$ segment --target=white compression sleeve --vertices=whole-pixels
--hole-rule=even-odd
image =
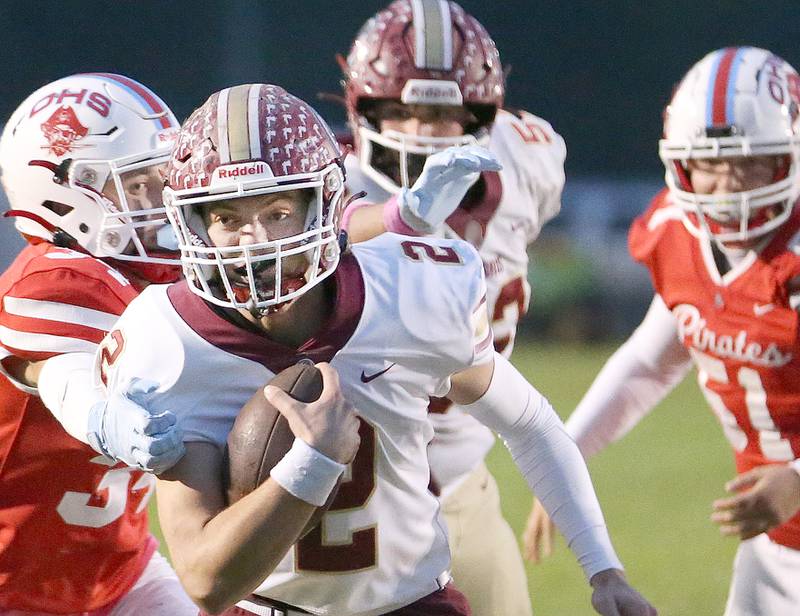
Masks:
[[[570,548],[576,556],[588,579],[600,571],[612,568],[623,569],[613,549],[605,524],[583,457],[549,403],[505,358],[495,353],[494,373],[489,388],[480,399],[464,407],[467,411],[502,437],[520,471],[567,541]]]
[[[608,360],[566,423],[567,432],[574,438],[586,458],[590,457],[626,434],[664,398],[687,374],[692,364],[690,356],[678,339],[675,319],[660,297],[656,294],[643,321],[630,337]]]
[[[38,391],[43,402],[68,433],[76,439],[88,444],[87,431],[89,409],[96,403],[105,399],[102,390],[94,385],[93,373],[95,356],[90,353],[71,352],[59,355],[47,360],[40,373],[38,383]]]

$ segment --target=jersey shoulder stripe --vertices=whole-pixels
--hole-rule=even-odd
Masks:
[[[44,359],[55,354],[71,352],[83,352],[94,353],[100,340],[93,342],[88,340],[59,335],[39,333],[22,332],[0,325],[0,343],[16,356],[28,359]]]
[[[12,265],[0,278],[0,343],[10,352],[23,359],[40,360],[64,352],[92,352],[137,292],[123,276],[101,261],[83,254],[50,246],[34,246],[23,250]]]
[[[60,322],[66,324],[75,324],[105,331],[109,331],[120,315],[78,305],[21,297],[8,296],[3,297],[3,310],[10,315]]]

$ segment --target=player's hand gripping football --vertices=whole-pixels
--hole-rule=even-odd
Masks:
[[[769,465],[757,467],[736,477],[725,485],[726,490],[734,496],[714,501],[711,520],[719,525],[721,534],[738,536],[743,540],[754,537],[784,523],[800,511],[800,474],[790,465]]]
[[[591,600],[593,608],[600,614],[604,616],[657,616],[657,611],[647,600],[628,584],[621,570],[613,569],[608,569],[595,574],[590,581],[593,591]]]
[[[88,426],[89,443],[98,451],[130,466],[158,474],[168,469],[178,462],[185,452],[182,432],[174,414],[168,411],[153,413],[148,408],[149,395],[158,387],[156,383],[137,378],[132,380],[124,393],[113,393],[109,399],[95,404],[89,411]]]
[[[419,177],[410,189],[404,187],[398,196],[398,205],[401,218],[409,227],[423,234],[433,233],[459,205],[469,189],[478,179],[482,171],[500,171],[502,166],[488,149],[475,145],[467,145],[447,148],[428,157]]]
[[[532,507],[523,534],[523,555],[526,560],[535,563],[539,563],[543,557],[551,556],[555,534],[555,525],[538,499],[534,498]]]
[[[294,435],[310,446],[329,458],[343,464],[347,464],[353,460],[360,444],[359,429],[359,420],[352,405],[344,398],[340,386],[338,374],[328,363],[320,363],[315,365],[322,372],[323,386],[322,394],[315,402],[305,403],[295,400],[281,389],[269,385],[264,388],[264,394],[268,401],[286,418]]]

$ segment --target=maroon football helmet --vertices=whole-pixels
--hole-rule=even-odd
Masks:
[[[184,273],[195,293],[217,305],[266,312],[269,307],[292,299],[307,291],[333,272],[339,261],[339,227],[344,189],[344,173],[339,147],[328,126],[311,106],[276,85],[244,84],[216,92],[184,122],[169,163],[164,194],[168,214],[179,243]],[[298,235],[241,246],[221,247],[213,246],[207,234],[202,208],[216,201],[308,189],[311,199],[304,231]],[[281,280],[281,259],[302,253],[308,258],[308,268],[301,280]],[[246,267],[249,289],[234,288],[226,272],[226,266]],[[273,265],[275,282],[266,289],[255,281],[254,266],[259,270]]]
[[[418,157],[417,166],[429,155],[451,146],[473,143],[485,135],[503,101],[505,89],[504,75],[495,43],[481,24],[454,2],[446,0],[397,0],[369,20],[361,29],[346,60],[340,60],[345,74],[344,88],[349,120],[362,170],[385,189],[396,193],[400,187],[392,178],[399,175],[395,172],[386,174],[386,159],[402,166],[400,177],[405,185],[409,180],[409,155]],[[423,137],[406,135],[395,131],[381,131],[373,112],[377,104],[389,100],[410,104],[464,106],[476,120],[465,127],[465,135],[460,137]],[[387,149],[396,153],[386,157]]]

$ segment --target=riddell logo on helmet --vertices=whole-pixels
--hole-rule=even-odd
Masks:
[[[407,104],[428,104],[451,105],[463,105],[463,97],[461,92],[457,83],[450,81],[441,80],[409,79],[406,83],[401,93],[401,102]]]
[[[261,177],[270,178],[274,176],[269,166],[263,162],[257,161],[253,162],[222,166],[216,169],[212,177],[212,184],[218,181],[228,180],[255,179]]]

